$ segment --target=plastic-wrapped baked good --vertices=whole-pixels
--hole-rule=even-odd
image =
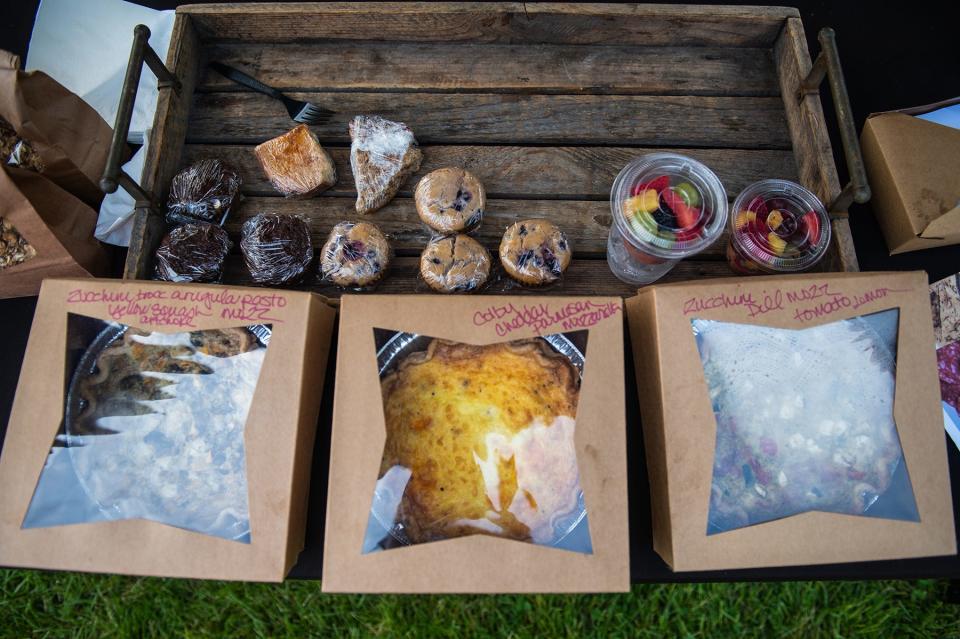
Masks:
[[[442,293],[475,291],[486,282],[490,274],[491,260],[489,253],[479,242],[464,234],[450,236],[436,237],[429,242],[421,255],[420,266],[421,277],[431,289]]]
[[[419,169],[422,158],[422,153],[412,132],[405,124],[387,120],[379,116],[361,116],[354,117],[349,126],[351,141],[351,164],[358,194],[355,210],[361,214],[370,213],[382,207],[392,199],[408,176]]]
[[[513,278],[521,283],[533,285],[547,284],[557,281],[570,263],[572,252],[571,246],[565,235],[557,226],[545,219],[531,219],[516,222],[507,229],[502,239],[499,249],[500,258],[506,272]]]
[[[300,124],[289,132],[258,145],[255,150],[258,159],[267,176],[276,190],[286,196],[305,198],[315,195],[333,186],[337,180],[336,168],[330,156],[322,147],[307,125]]]
[[[416,187],[415,198],[416,209],[422,221],[434,230],[443,233],[453,233],[471,230],[481,222],[485,203],[485,191],[483,186],[474,175],[460,168],[442,168],[431,172],[422,178]]]
[[[28,243],[12,224],[0,217],[0,270],[22,263],[36,256],[36,249]]]
[[[389,266],[392,256],[392,250],[386,237],[376,225],[364,222],[341,222],[332,229],[321,251],[320,266],[320,273],[323,278],[341,287],[366,287],[378,281]]]
[[[198,221],[219,224],[223,222],[240,197],[241,178],[235,169],[217,159],[204,159],[180,171],[172,180],[169,194],[166,217],[168,222],[178,224]]]
[[[245,222],[242,227],[241,250],[247,267],[254,281],[263,284],[280,285],[294,282],[299,280],[308,267],[313,257],[313,250],[308,221],[300,216],[260,213]]]
[[[155,268],[155,279],[177,282],[214,282],[220,279],[223,263],[232,245],[226,232],[219,226],[206,223],[191,223],[172,229],[163,239],[156,253]]]

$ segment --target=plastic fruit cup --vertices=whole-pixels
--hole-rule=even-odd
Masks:
[[[638,286],[646,285],[664,276],[680,260],[700,252],[714,242],[724,230],[728,215],[727,197],[721,182],[709,168],[692,158],[672,153],[655,153],[640,157],[626,165],[616,178],[611,190],[611,208],[613,220],[608,238],[607,257],[610,270],[622,281]]]
[[[747,274],[791,273],[809,269],[822,259],[830,244],[831,228],[829,217],[823,203],[807,189],[793,182],[776,179],[768,179],[751,184],[742,191],[735,200],[731,217],[731,234],[726,253],[729,265],[736,273]]]

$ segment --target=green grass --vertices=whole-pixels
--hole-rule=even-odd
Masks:
[[[348,596],[320,594],[319,582],[292,582],[277,585],[251,584],[0,570],[0,637],[268,637],[469,637],[675,637],[740,638],[891,637],[960,638],[960,606],[943,602],[947,586],[944,582],[821,582],[749,584],[655,585],[634,587],[632,593],[623,595],[453,596]]]

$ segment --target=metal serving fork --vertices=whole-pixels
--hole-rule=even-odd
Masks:
[[[288,97],[279,91],[234,68],[219,62],[210,62],[209,66],[227,78],[239,84],[279,100],[284,104],[290,116],[294,121],[309,125],[321,125],[329,122],[335,112],[311,103],[299,101]]]

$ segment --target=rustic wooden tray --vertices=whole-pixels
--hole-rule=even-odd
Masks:
[[[703,161],[718,174],[732,200],[743,187],[757,179],[778,177],[799,181],[829,203],[841,192],[818,94],[797,98],[798,85],[812,67],[799,14],[791,8],[630,5],[420,3],[184,5],[178,9],[167,66],[183,84],[179,91],[162,87],[142,186],[154,195],[154,207],[139,207],[125,277],[150,278],[154,250],[165,230],[160,213],[172,175],[200,157],[218,157],[240,168],[245,199],[225,225],[235,242],[242,222],[260,211],[301,214],[309,217],[316,247],[336,222],[356,218],[347,124],[355,114],[377,114],[409,124],[424,150],[424,164],[388,206],[368,216],[392,236],[398,257],[378,292],[399,293],[424,291],[417,279],[418,256],[427,238],[410,197],[419,177],[436,168],[455,164],[478,174],[489,193],[487,215],[475,236],[494,252],[505,227],[516,218],[540,216],[555,220],[571,237],[576,255],[562,283],[548,289],[551,294],[630,295],[635,289],[612,276],[604,256],[610,220],[609,191],[615,175],[632,158],[652,150],[673,149]],[[233,84],[205,66],[209,60],[225,61],[292,95],[338,111],[331,123],[312,128],[336,161],[340,179],[335,188],[310,200],[285,199],[273,190],[255,159],[253,146],[294,126],[281,103]],[[678,264],[663,281],[733,275],[724,259],[725,237],[702,254]],[[845,212],[834,213],[834,242],[823,270],[858,270]],[[249,277],[236,247],[225,268],[225,284],[249,284]],[[312,273],[299,288],[337,295]]]

